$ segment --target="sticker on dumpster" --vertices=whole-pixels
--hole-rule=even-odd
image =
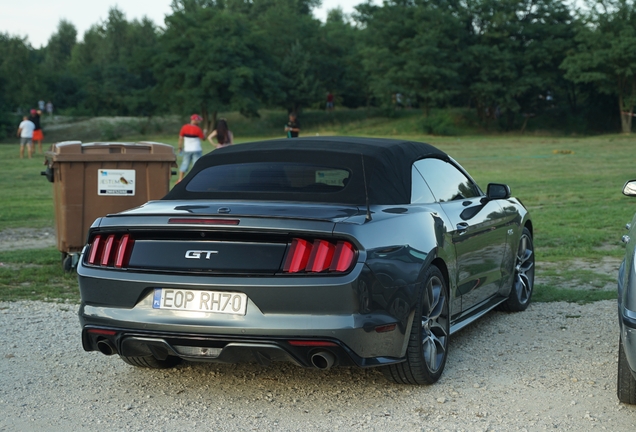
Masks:
[[[107,169],[98,169],[98,195],[118,195],[135,196],[135,170]]]

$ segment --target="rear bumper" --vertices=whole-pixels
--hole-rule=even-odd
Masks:
[[[106,354],[118,354],[131,357],[153,356],[162,360],[170,356],[178,357],[190,361],[229,363],[249,362],[267,365],[276,361],[290,362],[303,367],[321,367],[321,362],[316,362],[315,355],[333,359],[333,365],[346,366],[372,367],[402,362],[399,358],[384,357],[362,358],[337,339],[301,339],[238,337],[225,337],[194,334],[164,333],[88,326],[82,330],[82,343],[85,351],[100,351]]]
[[[109,342],[118,353],[127,356],[149,355],[153,349],[186,359],[223,362],[259,361],[264,362],[282,360],[310,367],[312,354],[323,349],[334,354],[337,364],[366,367],[401,362],[405,356],[414,308],[411,303],[415,290],[413,284],[386,290],[361,263],[349,274],[336,277],[292,278],[253,278],[206,276],[163,275],[134,273],[87,269],[80,264],[78,271],[82,302],[79,312],[84,348],[88,351],[99,350],[97,344],[100,340]],[[245,316],[153,309],[153,291],[159,287],[241,292],[248,296],[247,312]],[[180,350],[176,346],[222,349],[217,355],[188,356],[188,350]],[[334,345],[319,347],[290,345],[289,340],[328,341]],[[90,329],[109,329],[114,335],[87,332]]]

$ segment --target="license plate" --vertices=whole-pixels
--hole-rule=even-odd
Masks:
[[[242,315],[246,315],[247,299],[247,295],[243,293],[191,290],[157,288],[154,290],[153,309],[162,309],[204,312]]]

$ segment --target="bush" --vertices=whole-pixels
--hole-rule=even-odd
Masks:
[[[113,122],[105,121],[100,124],[100,140],[105,141],[114,141],[118,139],[122,136],[121,132],[118,129]]]
[[[21,115],[13,113],[5,113],[0,113],[0,141],[9,141],[12,137],[16,137],[16,133],[19,125],[22,119]]]
[[[421,126],[424,132],[431,135],[450,136],[458,135],[459,133],[458,129],[455,124],[455,121],[449,111],[446,110],[442,111],[436,111],[423,118],[421,122]]]

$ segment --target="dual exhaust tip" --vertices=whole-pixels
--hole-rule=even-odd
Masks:
[[[320,351],[311,355],[311,364],[318,369],[323,370],[330,369],[334,365],[335,361],[335,356],[331,352],[327,351]],[[114,345],[107,339],[102,339],[97,342],[97,347],[99,351],[103,354],[108,356],[113,355],[118,353]]]

